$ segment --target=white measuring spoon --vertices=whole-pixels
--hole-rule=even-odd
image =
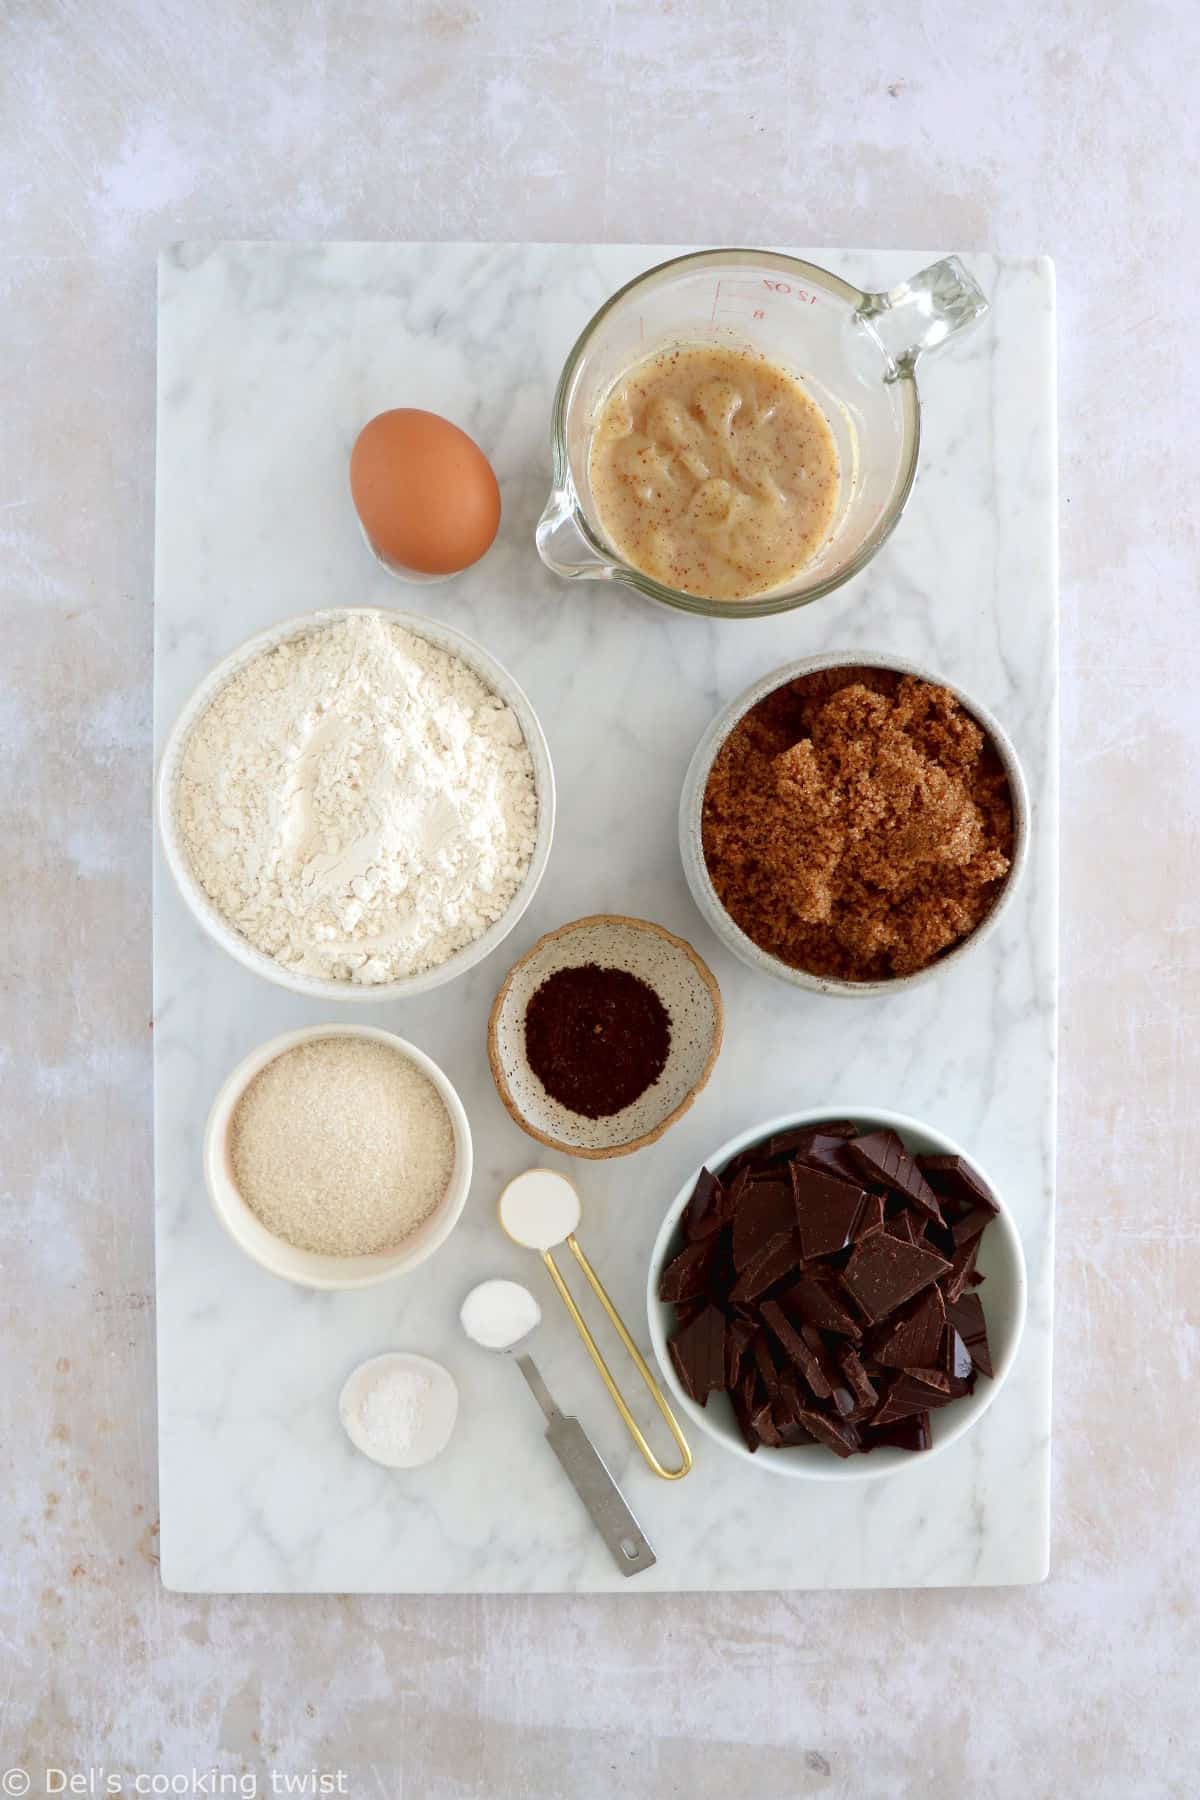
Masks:
[[[655,1564],[655,1553],[601,1456],[576,1417],[561,1414],[530,1354],[520,1353],[514,1358],[547,1420],[546,1439],[623,1575],[632,1576]],[[478,1285],[465,1297],[459,1318],[468,1337],[485,1349],[509,1352],[525,1341],[541,1321],[541,1311],[535,1296],[521,1284],[496,1278]]]
[[[663,1480],[679,1480],[691,1470],[693,1458],[685,1437],[656,1380],[575,1236],[582,1215],[579,1194],[568,1178],[550,1169],[534,1168],[514,1178],[502,1191],[498,1207],[501,1226],[513,1242],[538,1252],[629,1433],[650,1469]],[[659,1461],[634,1418],[550,1252],[565,1241],[618,1334],[681,1452],[679,1467],[669,1470]]]

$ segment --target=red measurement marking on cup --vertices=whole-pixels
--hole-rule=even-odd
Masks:
[[[774,298],[789,299],[801,305],[816,305],[819,295],[784,279],[762,277],[753,279],[735,278],[724,283],[727,297],[735,296],[741,299],[756,299],[760,302]]]

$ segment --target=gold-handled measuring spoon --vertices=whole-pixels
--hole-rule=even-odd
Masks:
[[[652,1472],[663,1480],[679,1480],[692,1469],[692,1453],[664,1394],[574,1234],[581,1219],[580,1195],[567,1177],[546,1168],[533,1168],[514,1178],[502,1191],[498,1207],[501,1226],[512,1241],[539,1254],[632,1439]],[[550,1252],[565,1241],[623,1344],[680,1450],[680,1466],[668,1469],[659,1461],[633,1416]]]
[[[577,1418],[561,1414],[531,1356],[520,1349],[540,1323],[541,1315],[535,1296],[520,1284],[495,1278],[472,1289],[461,1307],[460,1320],[469,1339],[487,1350],[514,1355],[517,1365],[547,1420],[545,1437],[623,1576],[631,1577],[655,1565],[655,1552],[605,1462]]]

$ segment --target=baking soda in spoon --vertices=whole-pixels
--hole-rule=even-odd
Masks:
[[[624,1577],[634,1575],[654,1565],[655,1553],[603,1460],[577,1419],[560,1412],[531,1356],[523,1352],[514,1359],[547,1420],[546,1439]],[[541,1322],[541,1311],[535,1296],[521,1284],[501,1278],[482,1282],[466,1296],[459,1314],[465,1333],[483,1348],[505,1352],[521,1344]]]
[[[491,1279],[480,1284],[467,1295],[460,1310],[460,1321],[467,1336],[482,1347],[491,1350],[504,1350],[512,1347],[530,1334],[541,1322],[541,1309],[534,1295],[521,1284],[505,1279]]]

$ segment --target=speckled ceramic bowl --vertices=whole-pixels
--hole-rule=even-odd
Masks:
[[[867,997],[897,992],[934,979],[974,950],[992,932],[1011,903],[1027,859],[1030,833],[1030,804],[1024,775],[1013,743],[999,721],[976,700],[941,675],[892,654],[853,650],[815,655],[778,668],[749,687],[714,719],[698,744],[684,779],[679,815],[679,841],[684,872],[696,905],[720,941],[746,965],[796,986],[827,994]],[[703,855],[702,828],[704,796],[712,766],[724,742],[746,713],[775,690],[796,679],[818,671],[845,666],[881,668],[947,688],[992,740],[1007,776],[1014,815],[1014,854],[1007,878],[991,909],[976,929],[945,954],[915,973],[883,980],[857,982],[821,976],[787,964],[759,946],[737,926],[716,893]]]
[[[502,1102],[519,1127],[544,1145],[573,1156],[596,1159],[628,1154],[654,1142],[687,1111],[708,1080],[718,1056],[723,1033],[723,1005],[716,978],[688,942],[653,923],[619,915],[597,915],[571,922],[542,937],[511,969],[494,1002],[488,1026],[488,1061]],[[667,1063],[660,1078],[633,1103],[607,1118],[585,1119],[553,1099],[530,1069],[525,1050],[524,1018],[528,1003],[540,985],[558,970],[590,962],[628,971],[653,987],[670,1016],[671,1040]]]

